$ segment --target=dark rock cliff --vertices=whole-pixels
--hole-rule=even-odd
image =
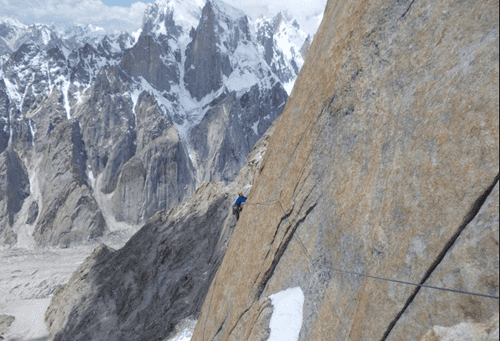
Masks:
[[[35,228],[33,236],[37,243],[43,245],[57,245],[66,247],[72,242],[100,236],[108,229],[103,216],[92,194],[92,190],[89,186],[86,170],[86,151],[78,121],[60,123],[49,136],[52,142],[46,150],[39,167],[43,170],[43,174],[36,174],[43,204]]]
[[[29,196],[30,192],[29,187],[29,181],[26,168],[15,151],[7,150],[0,154],[0,244],[14,244],[17,239],[16,235],[11,229],[14,223],[14,215],[20,211],[25,199]]]
[[[78,269],[67,283],[56,292],[46,313],[45,318],[51,334],[51,340],[118,340],[122,341],[143,340],[162,340],[170,336],[177,324],[188,317],[196,317],[199,313],[209,285],[219,266],[237,220],[231,213],[231,207],[239,191],[249,192],[255,175],[259,172],[263,154],[272,132],[271,128],[258,142],[235,181],[227,184],[216,182],[207,183],[200,187],[190,199],[168,211],[160,210],[132,237],[122,249],[113,252],[104,246],[99,247]],[[141,172],[140,158],[135,158],[126,164]]]

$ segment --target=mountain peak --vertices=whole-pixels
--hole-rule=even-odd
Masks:
[[[164,35],[172,34],[176,36],[180,33],[180,29],[173,29],[176,27],[182,27],[185,31],[189,31],[191,27],[196,27],[200,18],[203,2],[199,0],[188,0],[184,1],[174,0],[156,0],[153,5],[149,5],[144,14],[143,25],[144,33],[152,33],[155,35],[165,34]]]
[[[25,28],[27,26],[18,20],[13,18],[7,17],[0,17],[0,24],[6,24],[19,27]]]
[[[235,21],[241,18],[246,16],[245,12],[234,7],[220,0],[209,0],[206,2],[206,6],[210,4],[212,8],[214,8],[217,12],[222,13],[222,14],[230,19]]]

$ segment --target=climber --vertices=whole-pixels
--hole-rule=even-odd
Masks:
[[[239,216],[243,206],[246,201],[247,198],[244,196],[242,192],[238,192],[238,198],[235,202],[233,206],[233,214],[235,214],[237,219],[238,220],[239,220]]]

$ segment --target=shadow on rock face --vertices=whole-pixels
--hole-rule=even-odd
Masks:
[[[176,206],[168,212],[158,211],[120,250],[114,251],[102,245],[77,269],[68,283],[56,291],[46,314],[46,322],[55,341],[69,340],[80,341],[96,339],[104,339],[112,341],[136,341],[161,339],[171,336],[177,325],[187,318],[197,318],[211,282],[222,260],[236,224],[236,217],[230,212],[239,191],[249,191],[255,175],[259,171],[262,157],[272,132],[271,128],[256,145],[236,180],[228,184],[213,182],[203,184],[189,200]]]

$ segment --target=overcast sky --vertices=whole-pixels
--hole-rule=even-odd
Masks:
[[[88,24],[103,26],[119,30],[135,30],[141,27],[143,14],[149,2],[134,2],[130,0],[0,0],[0,17],[13,17],[26,24],[41,23],[61,25]],[[226,0],[224,1],[245,12],[254,20],[261,14],[271,17],[280,11],[286,10],[296,18],[302,26],[307,26],[306,22],[311,15],[316,15],[323,12],[327,0]]]

